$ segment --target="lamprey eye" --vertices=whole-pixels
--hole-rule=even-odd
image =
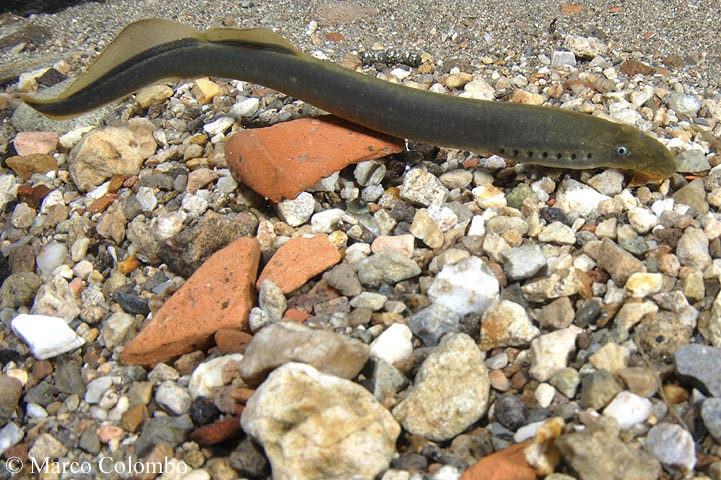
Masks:
[[[621,145],[615,147],[614,152],[617,157],[621,157],[622,158],[627,156],[629,152],[629,151],[628,147]]]

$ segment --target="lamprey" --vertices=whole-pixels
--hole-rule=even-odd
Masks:
[[[383,81],[304,54],[282,37],[269,30],[220,28],[199,32],[188,26],[161,19],[147,19],[128,25],[84,73],[56,98],[44,99],[24,96],[23,101],[50,118],[74,116],[130,94],[149,84],[170,79],[212,76],[237,79],[264,85],[305,101],[337,116],[382,133],[448,147],[495,154],[521,162],[559,168],[578,169],[606,167],[633,171],[635,184],[667,178],[675,172],[674,157],[660,142],[632,127],[590,115],[557,108],[478,100],[439,94]]]

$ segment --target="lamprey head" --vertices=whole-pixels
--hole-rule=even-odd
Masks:
[[[676,170],[675,159],[672,153],[662,144],[657,140],[628,125],[618,124],[614,137],[603,142],[605,151],[601,154],[605,156],[604,166],[632,171],[634,175],[630,185],[640,185],[648,183],[657,183],[671,176]]]

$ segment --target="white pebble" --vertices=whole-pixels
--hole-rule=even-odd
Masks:
[[[109,376],[102,376],[90,381],[87,385],[84,399],[86,403],[93,404],[99,403],[105,393],[112,386],[112,378]]]
[[[428,296],[433,302],[441,304],[464,315],[470,313],[483,313],[499,297],[499,283],[495,276],[490,269],[480,258],[472,256],[452,265],[445,265],[435,278],[428,292]]]
[[[140,186],[136,194],[136,198],[143,212],[150,212],[156,208],[158,202],[154,191],[152,188],[144,186]]]
[[[229,111],[229,114],[238,119],[241,119],[246,117],[250,117],[256,113],[260,105],[260,100],[257,98],[248,98],[232,106]]]
[[[311,194],[307,192],[302,192],[294,200],[283,200],[277,204],[276,208],[281,219],[292,227],[297,227],[307,222],[313,213],[315,208],[315,200]]]
[[[547,408],[552,402],[556,392],[555,388],[549,384],[544,382],[539,384],[534,393],[536,400],[538,401],[539,407],[543,408]]]
[[[370,344],[370,356],[377,359],[382,359],[392,365],[411,356],[413,351],[412,338],[412,332],[407,326],[396,322],[389,327]]]
[[[213,390],[224,385],[222,372],[225,365],[232,361],[239,362],[243,358],[242,354],[230,354],[207,361],[199,365],[192,373],[188,387],[192,398],[196,398],[200,396],[211,397]]]
[[[203,126],[203,130],[211,137],[218,134],[223,133],[228,129],[234,125],[235,118],[228,116],[224,116],[210,123]]]
[[[617,420],[621,429],[628,429],[639,423],[646,421],[651,416],[652,410],[652,404],[650,400],[639,396],[628,391],[623,391],[618,393],[608,406],[604,409],[603,414]]]
[[[34,357],[39,360],[44,360],[77,349],[86,342],[74,332],[67,324],[63,318],[40,315],[20,314],[12,320],[11,325],[13,332],[23,340],[29,347]]]

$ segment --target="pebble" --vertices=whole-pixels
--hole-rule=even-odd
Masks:
[[[659,273],[647,273],[637,272],[639,273],[634,273],[626,280],[626,289],[630,292],[633,297],[640,298],[646,297],[660,292],[663,287],[663,275]]]
[[[598,350],[589,357],[589,361],[592,366],[598,370],[607,370],[615,374],[628,365],[630,354],[629,350],[624,346],[611,342],[609,342],[600,347]]]
[[[533,277],[537,273],[546,265],[546,260],[541,248],[539,245],[527,245],[503,250],[501,253],[503,260],[504,274],[512,281],[522,280]]]
[[[677,113],[687,118],[694,118],[701,107],[701,101],[696,96],[692,95],[675,92],[667,94],[663,99],[666,104]]]
[[[575,398],[576,392],[581,380],[579,372],[572,368],[567,367],[559,370],[554,373],[549,380],[549,384],[554,387],[559,392],[568,398],[571,399]]]
[[[152,105],[160,104],[174,95],[174,90],[167,85],[151,85],[153,86],[146,87],[138,91],[135,95],[135,101],[137,102],[141,109],[146,109]]]
[[[458,332],[461,327],[462,314],[440,303],[434,303],[407,318],[407,322],[414,335],[420,338],[426,346],[436,346],[445,334],[451,332]]]
[[[548,381],[556,372],[566,367],[570,355],[574,352],[575,348],[576,338],[581,331],[578,327],[572,325],[566,328],[538,336],[531,343],[531,366],[528,372],[532,377],[540,382]]]
[[[370,344],[370,357],[382,360],[392,365],[410,358],[413,352],[412,333],[408,326],[398,323],[392,325],[385,330]]]
[[[561,222],[555,221],[546,226],[542,227],[537,239],[541,242],[571,245],[576,244],[576,238],[575,234],[571,228]]]
[[[628,218],[631,225],[636,232],[640,234],[645,234],[648,232],[658,224],[658,218],[650,211],[641,207],[634,207],[628,211]]]
[[[165,381],[156,389],[155,398],[159,405],[166,411],[174,415],[181,415],[190,411],[191,397],[186,390],[182,388],[172,381]]]
[[[206,361],[200,364],[193,370],[188,385],[188,390],[192,399],[196,399],[199,397],[211,398],[215,390],[222,387],[226,384],[223,373],[228,366],[232,366],[239,363],[243,357],[241,354],[229,354]]]
[[[286,223],[292,227],[296,227],[309,221],[315,209],[315,199],[309,192],[301,192],[295,199],[289,200],[281,200],[276,206],[280,218]]]
[[[432,204],[439,205],[443,203],[449,194],[448,190],[435,175],[421,169],[416,168],[410,170],[405,174],[403,183],[399,190],[399,194],[402,199],[414,204],[418,204],[427,207]]]
[[[590,178],[586,183],[602,194],[611,197],[615,195],[620,194],[623,188],[624,177],[623,173],[617,170],[610,169],[606,169]]]
[[[713,263],[709,250],[709,241],[707,236],[703,230],[695,228],[687,228],[679,240],[677,245],[676,254],[682,265],[699,270],[703,270]]]
[[[39,276],[32,272],[21,272],[12,274],[6,278],[0,287],[0,308],[15,308],[32,305],[38,291],[42,284],[42,281]]]
[[[640,423],[644,422],[649,419],[652,414],[652,404],[650,400],[627,391],[621,391],[615,397],[603,410],[603,415],[613,417],[618,423],[620,429],[629,429]]]
[[[633,478],[641,480],[654,480],[658,478],[661,472],[661,465],[654,457],[642,450],[622,441],[618,437],[618,426],[613,419],[608,421],[600,420],[594,423],[581,432],[563,435],[554,441],[564,461],[584,480],[604,480],[612,478]]]
[[[721,397],[721,379],[716,373],[717,365],[721,364],[721,348],[693,344],[682,347],[673,354],[675,372],[678,377],[695,387],[700,389],[705,393],[715,397]]]
[[[705,172],[711,169],[711,166],[706,156],[702,150],[693,148],[693,149],[686,150],[676,155],[676,164],[678,172],[688,172],[692,173]]]
[[[534,326],[526,310],[519,304],[506,300],[501,300],[484,312],[481,322],[481,328],[479,346],[482,351],[487,351],[498,347],[517,346],[526,345],[540,334],[540,330]]]
[[[371,251],[374,253],[378,253],[386,249],[395,249],[407,257],[411,258],[415,249],[415,239],[413,235],[409,234],[403,234],[401,235],[396,235],[390,236],[382,235],[377,237],[371,244]]]
[[[713,438],[719,441],[721,438],[721,398],[708,398],[702,401],[700,411],[700,415],[704,425]]]
[[[358,264],[357,271],[360,282],[364,285],[371,287],[379,287],[382,283],[393,284],[414,277],[420,274],[421,270],[415,262],[396,249],[384,249],[363,260]]]
[[[51,275],[56,268],[64,263],[68,256],[68,250],[65,244],[59,242],[53,241],[42,247],[36,258],[37,265],[40,275],[47,278]]]
[[[609,404],[615,396],[622,391],[622,387],[610,372],[603,370],[597,370],[583,377],[581,384],[580,405],[584,408],[589,408],[595,410],[599,410]]]
[[[23,392],[23,384],[18,380],[6,375],[0,375],[0,420],[5,421],[13,417]]]
[[[483,313],[499,298],[499,283],[492,271],[480,258],[472,256],[457,263],[445,266],[436,276],[428,291],[428,296],[434,303],[438,303],[463,315],[471,313]]]
[[[576,58],[572,51],[557,50],[552,52],[551,65],[556,66],[576,66]]]
[[[419,209],[416,212],[409,230],[414,237],[424,242],[429,247],[435,249],[440,248],[444,242],[443,232],[433,219],[425,209]]]
[[[589,253],[597,262],[598,266],[610,274],[614,282],[618,285],[625,285],[629,277],[634,273],[642,272],[644,268],[643,263],[628,252],[622,249],[615,243],[611,240],[606,238],[601,241],[599,249],[592,255]]]
[[[272,465],[273,475],[280,478],[315,479],[324,477],[349,478],[355,475],[366,478],[373,478],[387,468],[395,451],[395,443],[401,429],[388,411],[378,403],[366,389],[348,380],[321,373],[309,365],[289,362],[275,370],[248,401],[241,419],[242,429],[261,444]]]
[[[81,140],[71,151],[68,157],[68,169],[73,182],[81,192],[94,189],[107,179],[114,175],[129,177],[138,174],[143,162],[155,152],[157,145],[152,133],[156,126],[146,119],[136,118],[130,121],[127,126],[112,126],[97,128],[84,135]]]
[[[487,370],[480,351],[471,337],[462,333],[449,333],[442,338],[437,348],[426,358],[415,378],[414,384],[406,396],[392,411],[394,417],[408,431],[435,441],[442,441],[455,437],[479,419],[487,411],[490,385]]]
[[[20,314],[12,320],[11,325],[12,331],[28,345],[34,357],[39,360],[53,358],[61,354],[75,350],[85,344],[85,340],[78,336],[67,324],[63,318],[32,314]]]
[[[138,456],[144,457],[149,454],[157,444],[164,444],[174,448],[186,439],[189,433],[193,428],[193,424],[188,414],[179,416],[161,416],[150,418],[144,422],[141,432],[135,443],[135,449]]]
[[[229,110],[229,114],[234,117],[238,120],[243,120],[241,119],[251,117],[258,111],[260,104],[260,99],[254,97],[248,98],[234,104]]]
[[[234,125],[236,119],[232,116],[222,116],[215,121],[205,124],[203,127],[203,131],[207,133],[211,137],[225,132]]]
[[[369,347],[358,341],[336,333],[313,329],[293,322],[279,322],[267,326],[255,335],[246,349],[242,359],[239,363],[239,371],[242,378],[249,386],[258,386],[272,370],[288,362],[300,362],[311,365],[323,373],[335,375],[342,378],[352,379],[360,372],[369,357]]]
[[[8,422],[0,430],[0,454],[4,454],[7,450],[16,445],[22,440],[24,433],[22,429],[12,422]]]
[[[690,433],[679,425],[667,423],[659,423],[651,428],[648,433],[646,438],[645,449],[664,465],[668,467],[677,468],[681,468],[686,472],[692,471],[696,464],[697,460],[694,441]]]
[[[564,179],[559,186],[556,196],[556,207],[560,209],[567,214],[572,213],[581,217],[588,217],[592,216],[598,211],[599,203],[610,198],[610,197],[601,193],[590,187],[572,179]]]
[[[28,458],[45,459],[55,460],[66,455],[68,451],[67,447],[50,433],[43,433],[35,440],[32,446],[27,453]]]

